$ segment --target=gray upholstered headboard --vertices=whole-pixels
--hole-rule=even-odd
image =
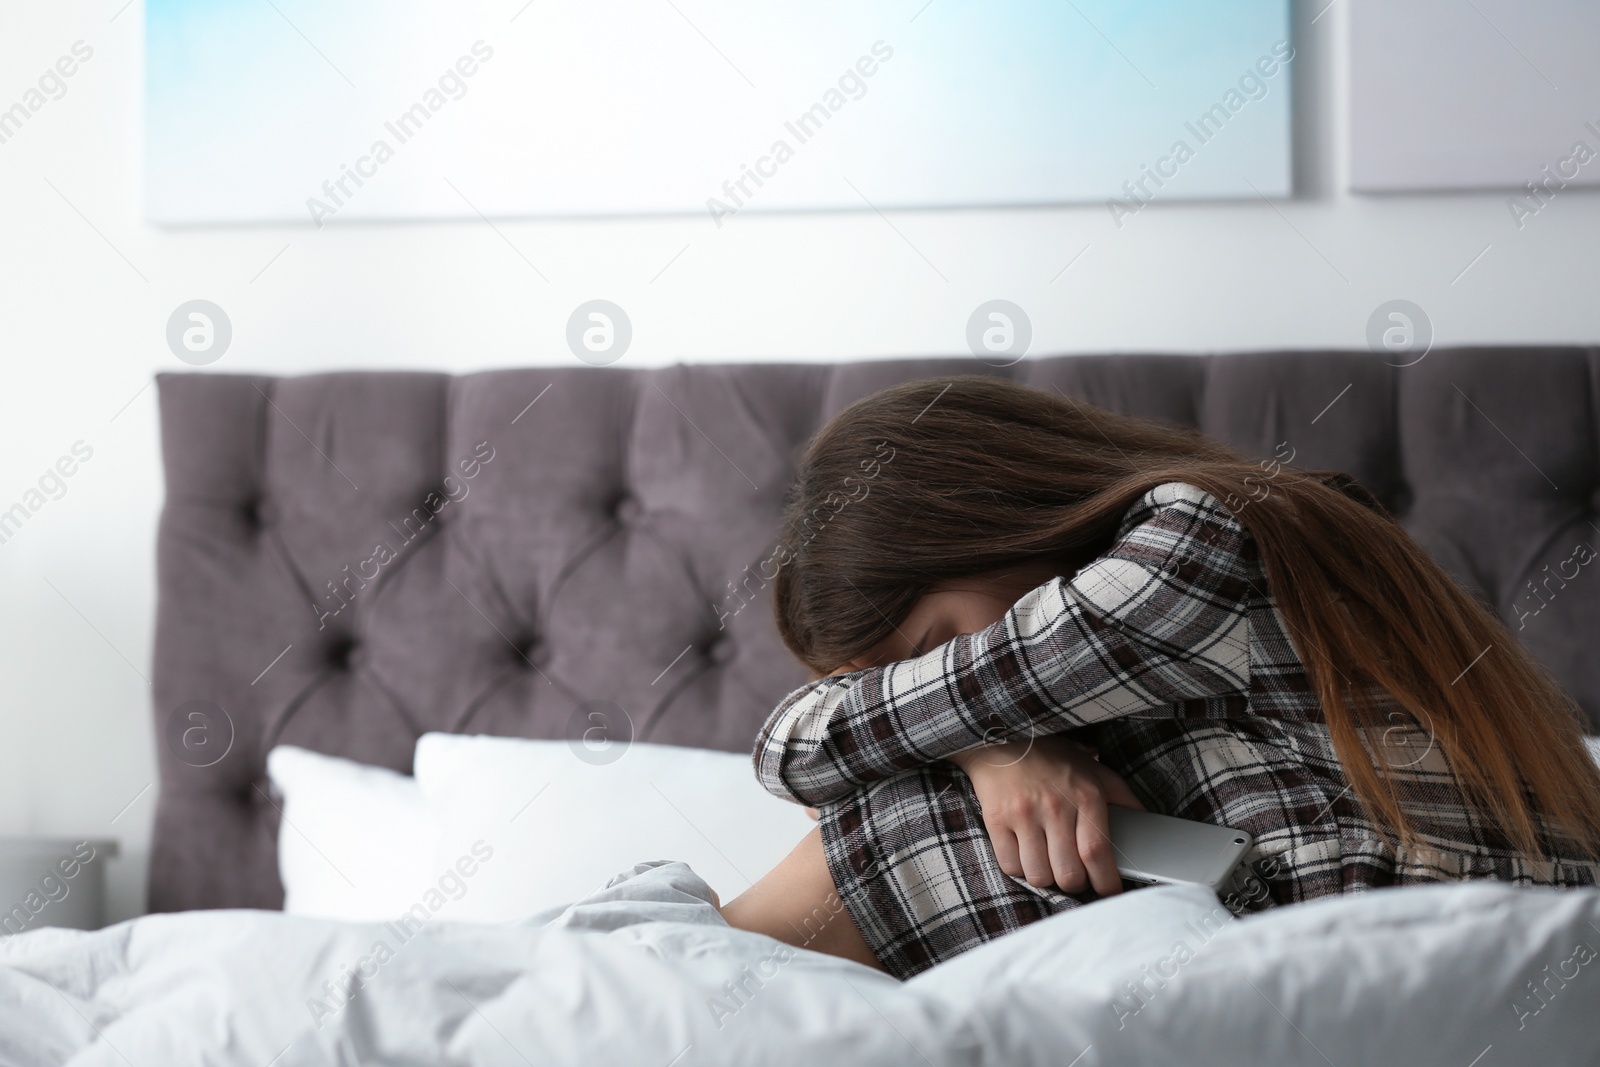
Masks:
[[[1043,358],[998,370],[964,359],[789,365],[696,365],[647,370],[551,368],[473,374],[349,373],[285,379],[211,374],[163,375],[160,390],[167,496],[159,534],[154,700],[162,772],[149,886],[151,909],[281,905],[274,850],[279,818],[265,790],[264,756],[279,741],[406,770],[419,733],[440,729],[560,739],[594,725],[587,712],[607,708],[618,736],[746,751],[766,713],[805,675],[780,647],[756,565],[768,554],[797,450],[831,415],[856,398],[906,378],[953,373],[1001,373],[1114,409],[1193,425],[1264,457],[1287,441],[1300,465],[1343,469],[1364,481],[1453,574],[1486,596],[1594,718],[1600,714],[1600,660],[1591,645],[1600,620],[1600,571],[1576,545],[1600,545],[1599,349],[1440,350],[1403,369],[1365,352]]]

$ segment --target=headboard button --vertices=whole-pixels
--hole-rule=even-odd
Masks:
[[[642,515],[642,506],[634,496],[624,494],[617,499],[611,509],[613,517],[620,525],[634,525]]]
[[[359,665],[360,661],[357,642],[350,637],[337,638],[328,645],[326,652],[326,659],[329,666],[335,669],[346,670]]]
[[[733,641],[724,635],[719,635],[711,640],[709,644],[705,646],[704,654],[713,664],[722,665],[728,663],[733,659],[736,651]]]
[[[1404,483],[1397,483],[1391,491],[1388,509],[1392,515],[1398,517],[1409,512],[1414,502],[1414,494],[1410,486]]]
[[[548,645],[535,635],[514,642],[511,653],[514,662],[524,669],[531,670],[542,667],[547,664],[549,658]]]
[[[430,531],[435,527],[443,524],[453,510],[449,505],[452,499],[442,484],[425,492],[406,519],[406,527],[408,531],[415,525]]]

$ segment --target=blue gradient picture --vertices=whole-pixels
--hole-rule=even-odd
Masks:
[[[470,0],[444,5],[413,0],[147,0],[146,208],[156,223],[299,222],[318,227],[355,220],[503,216],[699,214],[719,227],[743,212],[1100,203],[1118,227],[1153,201],[1287,195],[1291,187],[1289,118],[1293,60],[1286,0],[1228,0],[1203,6],[1166,1],[916,0],[863,4],[858,0],[595,0],[577,5]]]

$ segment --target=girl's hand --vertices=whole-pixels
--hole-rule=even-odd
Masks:
[[[1108,833],[1107,803],[1144,810],[1122,778],[1098,762],[1088,750],[1059,736],[1044,736],[975,749],[950,757],[971,779],[991,842],[1002,871],[1038,887],[1054,884],[1066,892],[1080,892],[1089,887],[1102,897],[1119,893],[1123,887]]]

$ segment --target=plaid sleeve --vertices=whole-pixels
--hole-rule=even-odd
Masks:
[[[1029,592],[989,628],[954,639],[918,658],[810,682],[787,695],[763,726],[754,754],[757,776],[769,793],[812,805],[832,803],[868,784],[969,749],[1022,736],[1057,733],[1104,720],[1141,714],[1168,714],[1177,703],[1244,691],[1250,678],[1248,598],[1253,542],[1215,497],[1189,484],[1167,482],[1150,490],[1128,511],[1112,549],[1068,580],[1056,578]]]

